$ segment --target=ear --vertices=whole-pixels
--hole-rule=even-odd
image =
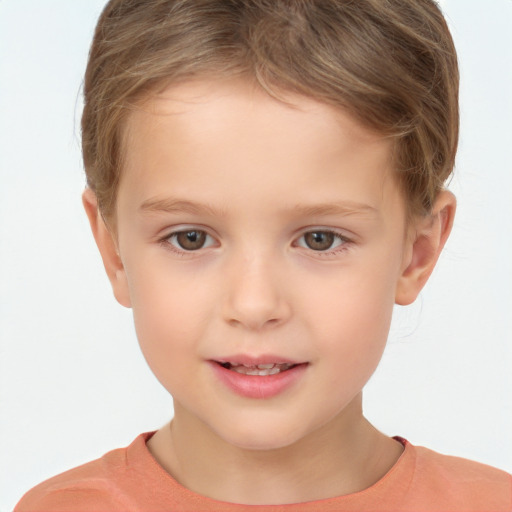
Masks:
[[[100,252],[107,275],[111,283],[115,297],[120,304],[126,307],[131,307],[130,297],[128,284],[124,267],[118,251],[116,238],[106,224],[99,210],[96,196],[91,189],[86,188],[82,196],[83,204],[97,245]]]
[[[451,192],[444,190],[439,195],[433,207],[431,214],[413,221],[409,238],[402,272],[398,281],[395,297],[395,303],[401,305],[411,304],[415,300],[430,276],[436,264],[440,254],[447,240],[452,228],[456,207],[456,198]]]

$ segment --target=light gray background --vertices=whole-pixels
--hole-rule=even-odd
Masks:
[[[171,400],[147,368],[137,346],[130,313],[114,301],[81,206],[80,196],[84,183],[79,151],[80,85],[93,28],[105,0],[0,0],[0,511],[10,511],[23,492],[45,478],[99,456],[110,449],[128,444],[138,433],[158,428],[170,417]],[[443,4],[459,51],[462,76],[462,135],[455,177],[451,187],[460,199],[454,231],[436,272],[416,305],[398,310],[384,359],[368,386],[365,401],[366,414],[382,431],[440,451],[474,459],[512,471],[512,0],[444,0]]]

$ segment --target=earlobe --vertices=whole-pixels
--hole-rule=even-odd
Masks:
[[[114,295],[119,303],[126,307],[131,307],[129,289],[123,264],[117,248],[117,244],[114,236],[109,229],[104,220],[98,208],[96,196],[91,189],[87,188],[82,194],[82,199],[85,210],[88,217],[92,232],[100,253],[108,277],[111,283]]]
[[[444,190],[439,195],[429,216],[419,219],[415,223],[407,249],[403,269],[398,281],[395,297],[395,303],[401,305],[411,304],[415,300],[430,276],[452,229],[456,206],[456,198],[451,192]]]

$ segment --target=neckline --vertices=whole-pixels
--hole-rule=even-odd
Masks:
[[[140,434],[127,449],[127,463],[137,471],[144,474],[144,478],[155,482],[155,486],[164,490],[163,494],[174,500],[199,504],[204,504],[205,508],[221,509],[227,512],[238,510],[242,507],[263,507],[270,512],[274,510],[293,510],[299,512],[317,511],[318,507],[324,505],[328,507],[336,504],[350,506],[355,505],[361,501],[367,502],[373,499],[378,499],[382,496],[381,489],[384,486],[392,487],[398,500],[409,486],[415,464],[415,447],[402,437],[396,436],[391,437],[404,446],[404,450],[395,463],[386,474],[371,486],[355,493],[311,501],[297,503],[276,505],[247,505],[217,500],[213,498],[199,494],[183,486],[157,462],[145,444],[157,432],[153,431]]]

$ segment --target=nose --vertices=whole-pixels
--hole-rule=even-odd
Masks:
[[[224,284],[228,287],[224,307],[224,318],[231,326],[243,327],[249,330],[258,331],[266,328],[275,327],[284,323],[290,318],[291,312],[290,304],[286,297],[286,290],[282,282],[283,277],[272,258],[263,256],[259,257],[242,258],[237,262],[232,262]]]

